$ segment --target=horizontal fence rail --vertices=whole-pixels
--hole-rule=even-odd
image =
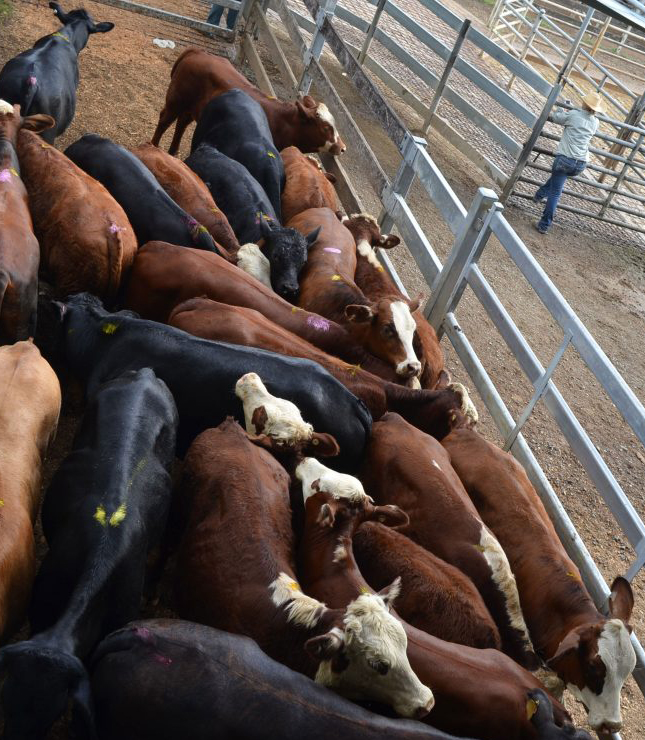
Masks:
[[[568,346],[574,348],[641,443],[645,444],[645,409],[505,218],[496,192],[482,187],[467,210],[427,152],[425,140],[411,134],[376,88],[358,59],[369,59],[369,42],[353,53],[333,24],[334,11],[344,20],[348,13],[336,5],[320,5],[314,0],[305,0],[311,20],[290,9],[285,0],[271,0],[271,8],[278,14],[292,42],[299,51],[304,67],[299,84],[295,73],[286,74],[283,82],[295,93],[309,78],[333,113],[346,141],[356,149],[365,177],[383,205],[378,221],[385,232],[395,226],[431,289],[431,298],[424,310],[432,325],[449,339],[506,442],[506,447],[520,461],[540,496],[569,555],[574,559],[597,606],[606,613],[609,589],[521,431],[538,400],[542,401],[637,554],[625,575],[631,581],[645,563],[645,525],[551,377]],[[496,238],[563,332],[563,340],[549,367],[545,369],[480,270],[478,261],[492,235]],[[534,389],[533,399],[515,420],[454,315],[467,285],[485,310]],[[326,42],[346,77],[350,80],[401,155],[399,169],[390,181],[319,62],[323,46],[316,39]],[[419,182],[453,234],[454,244],[443,266],[405,198],[414,180]],[[337,176],[337,191],[347,211],[363,210],[363,204],[340,163],[327,155],[322,163]],[[645,695],[645,653],[634,633],[631,638],[638,658],[634,678]],[[381,251],[379,258],[402,290],[406,290],[386,254]],[[363,30],[377,40],[379,29],[361,19]],[[299,28],[312,32],[312,44],[306,44]],[[275,62],[275,37],[266,46]],[[386,12],[392,2],[378,2],[381,12]],[[258,24],[261,39],[265,41],[262,25]],[[262,12],[258,4],[251,12]]]

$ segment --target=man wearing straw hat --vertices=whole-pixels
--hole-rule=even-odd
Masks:
[[[598,120],[595,114],[604,112],[603,100],[598,92],[590,92],[583,99],[581,109],[561,110],[552,112],[550,120],[564,126],[564,131],[555,153],[551,175],[547,182],[539,188],[533,197],[534,202],[539,203],[546,199],[546,204],[541,219],[533,225],[539,233],[546,234],[551,224],[567,177],[579,175],[586,167],[589,156],[588,148],[590,140],[598,129]]]

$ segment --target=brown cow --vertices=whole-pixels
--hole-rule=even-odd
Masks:
[[[217,206],[210,191],[198,175],[183,162],[150,143],[145,143],[131,150],[134,155],[138,157],[153,174],[168,195],[198,223],[206,228],[213,238],[223,257],[228,258],[236,254],[240,245],[225,215]]]
[[[311,156],[304,155],[297,147],[292,146],[284,149],[280,152],[283,161],[285,172],[285,184],[281,197],[282,220],[285,224],[293,217],[310,208],[328,207],[335,212],[338,206],[336,192],[333,184],[336,178],[331,173],[325,173],[317,159]]]
[[[402,301],[409,302],[390,277],[376,255],[375,248],[390,249],[399,244],[399,238],[393,235],[382,235],[376,219],[368,214],[356,214],[343,219],[343,223],[355,236],[357,248],[357,262],[354,281],[369,300],[376,301],[384,297],[396,297]],[[436,333],[423,314],[422,309],[418,308],[412,312],[416,325],[413,347],[423,366],[419,379],[421,387],[430,389],[444,387],[451,379],[444,367],[444,356]]]
[[[16,148],[19,128],[35,131],[41,131],[54,126],[54,119],[44,113],[21,118],[19,105],[12,105],[0,99],[0,202],[2,210],[2,219],[0,223],[0,342],[14,342],[34,335],[36,324],[37,300],[37,282],[39,262],[39,244],[33,232],[32,220],[28,209],[27,192],[19,174],[19,163]]]
[[[446,642],[402,622],[407,638],[407,653],[411,666],[422,682],[432,687],[437,704],[425,721],[439,729],[458,735],[472,735],[484,740],[537,740],[538,734],[527,714],[527,692],[542,687],[537,679],[504,654],[494,650],[481,650],[467,646]],[[300,575],[304,590],[309,596],[333,609],[341,609],[359,594],[366,595],[371,592],[349,551],[345,551],[352,543],[339,543],[333,526],[342,509],[352,505],[338,493],[319,492],[309,497],[306,503],[308,524],[311,533],[307,541],[308,551],[299,553]],[[338,639],[324,644],[325,657],[331,662],[325,682],[333,688],[335,678],[334,665],[342,664],[344,643]],[[554,707],[558,725],[570,719],[564,708],[554,700]],[[339,554],[343,565],[343,569],[338,566]]]
[[[618,578],[613,582],[608,619],[598,611],[582,582],[577,568],[567,555],[541,501],[522,467],[513,457],[474,433],[465,430],[449,435],[443,442],[455,469],[483,519],[499,540],[507,554],[517,581],[523,611],[537,652],[565,683],[573,695],[587,707],[589,725],[598,732],[615,732],[621,728],[620,693],[624,682],[635,666],[635,654],[630,642],[631,628],[628,624],[634,601],[630,585],[624,578]]]
[[[372,354],[391,364],[400,378],[409,380],[418,376],[422,367],[412,347],[415,328],[415,324],[411,314],[419,305],[395,298],[385,297],[373,302],[366,298],[354,281],[356,265],[356,249],[355,236],[342,224],[330,208],[313,208],[301,213],[288,222],[288,226],[305,234],[320,226],[321,231],[315,243],[309,250],[308,259],[300,274],[300,289],[299,306],[322,315],[346,326],[358,342]]]
[[[412,426],[397,414],[388,413],[374,425],[360,476],[366,488],[379,504],[391,503],[399,506],[410,516],[410,525],[402,530],[410,538],[437,556],[461,570],[477,587],[500,630],[504,651],[530,669],[538,667],[522,612],[516,584],[507,559],[499,543],[482,521],[450,464],[450,457],[436,440]]]
[[[437,557],[402,534],[377,522],[364,522],[353,535],[353,548],[359,570],[373,589],[377,591],[385,587],[397,577],[401,577],[401,593],[397,601],[397,611],[403,619],[419,629],[447,641],[479,648],[502,648],[499,632],[474,583],[456,568]]]
[[[166,96],[165,105],[160,114],[159,121],[151,142],[158,147],[161,137],[173,121],[177,120],[175,131],[169,150],[171,154],[177,153],[184,131],[190,122],[198,120],[204,107],[212,97],[236,88],[243,90],[262,106],[266,114],[275,145],[279,151],[290,146],[295,146],[304,152],[327,151],[334,155],[342,154],[346,148],[336,129],[334,120],[326,106],[307,95],[303,99],[292,103],[279,101],[266,95],[253,85],[224,57],[216,56],[197,48],[188,48],[177,59],[171,71],[171,80]]]
[[[30,598],[36,563],[33,525],[39,508],[43,459],[56,430],[61,403],[61,390],[56,374],[31,341],[25,341],[0,348],[0,386],[3,390],[3,399],[0,405],[0,547],[0,645],[21,624]]]
[[[388,410],[400,410],[401,415],[409,414],[423,431],[441,439],[452,428],[473,423],[473,414],[467,391],[463,386],[455,383],[440,391],[417,391],[394,384],[329,354],[275,323],[253,309],[219,303],[205,298],[195,298],[178,305],[167,320],[170,325],[202,338],[264,349],[286,355],[308,359],[319,363],[366,404],[374,419],[378,419]]]
[[[352,612],[352,606],[333,611],[315,604],[316,629],[308,634],[311,644],[306,646],[314,659],[308,658],[302,647],[306,635],[298,623],[312,603],[300,590],[294,577],[289,499],[289,476],[269,453],[251,443],[239,425],[229,418],[217,428],[205,431],[193,443],[185,459],[182,488],[189,511],[189,519],[180,550],[176,585],[180,614],[228,631],[251,636],[272,657],[312,676],[316,673],[318,641],[350,633],[343,620],[350,620],[356,631],[364,630],[353,642],[353,650],[334,688],[353,697],[386,701],[394,689],[408,692],[397,708],[408,716],[418,716],[428,710],[433,694],[411,673],[403,650],[403,665],[393,672],[391,684],[372,680],[376,673],[368,664],[391,649],[390,640],[378,634],[378,626],[391,618],[379,612],[372,621]],[[296,608],[284,609],[285,591]]]
[[[29,131],[21,130],[18,139],[18,153],[23,178],[29,197],[29,206],[36,235],[40,243],[43,266],[54,286],[56,295],[62,298],[74,293],[88,291],[109,302],[116,298],[121,282],[128,273],[138,246],[133,230],[125,213],[104,186],[78,167],[60,151],[43,142],[42,138]]]

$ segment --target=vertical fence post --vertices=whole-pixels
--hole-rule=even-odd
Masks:
[[[519,56],[519,61],[524,61],[530,49],[545,14],[544,9],[539,9],[533,24],[530,30],[523,47]],[[512,74],[507,84],[506,89],[510,91],[514,81],[516,79],[516,75]]]
[[[412,166],[415,157],[419,147],[425,148],[428,144],[424,138],[414,136],[408,133],[402,144],[401,151],[403,159],[391,185],[381,196],[382,201],[387,204],[389,200],[389,196],[393,194],[399,195],[404,198],[407,196],[415,177],[414,170]],[[378,222],[382,233],[389,233],[394,224],[386,205],[381,211],[378,218]]]
[[[451,72],[453,68],[471,24],[470,19],[465,19],[461,27],[443,71],[442,75],[438,83],[422,128],[425,134],[429,130],[432,119],[436,111]]]
[[[569,51],[558,74],[556,82],[560,83],[567,78],[568,75],[573,68],[580,49],[581,42],[587,30],[594,13],[594,8],[589,7],[583,19]]]
[[[338,0],[321,0],[318,11],[315,18],[316,30],[312,38],[311,44],[304,57],[304,68],[301,79],[298,86],[298,94],[303,95],[308,94],[312,80],[311,75],[309,70],[312,60],[318,61],[322,53],[325,41],[321,31],[324,22],[327,17],[334,17],[335,9]]]
[[[609,192],[598,215],[601,219],[605,214],[611,202],[616,194],[615,190],[619,190],[627,173],[629,168],[641,146],[645,137],[645,134],[642,133],[634,143],[634,147],[629,154],[620,172],[617,176],[613,186],[613,190]]]
[[[589,53],[590,57],[594,57],[598,50],[605,36],[611,22],[611,16],[608,16],[599,31],[595,42],[594,43],[592,48]],[[586,71],[591,61],[590,59],[586,59],[583,69]]]
[[[559,83],[554,85],[536,122],[528,138],[524,144],[517,162],[513,171],[507,180],[499,200],[504,204],[512,193],[515,186],[525,166],[539,136],[561,91],[562,87]]]
[[[495,26],[504,6],[507,0],[496,0],[495,4],[492,11],[488,21],[487,25],[494,33]]]
[[[437,276],[431,288],[431,296],[423,311],[429,322],[438,334],[448,309],[451,305],[465,268],[469,265],[473,254],[477,251],[479,238],[483,235],[483,228],[487,213],[497,201],[497,196],[495,192],[487,188],[479,188],[459,231],[456,235],[454,243],[442,270]]]
[[[363,65],[367,55],[385,5],[386,0],[379,0],[373,18],[367,31],[365,40],[358,56],[357,60],[360,65]]]

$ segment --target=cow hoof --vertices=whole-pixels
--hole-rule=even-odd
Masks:
[[[461,410],[470,421],[472,425],[476,424],[479,418],[478,413],[474,404],[470,398],[467,389],[461,383],[456,382],[449,384],[448,388],[461,396]]]

